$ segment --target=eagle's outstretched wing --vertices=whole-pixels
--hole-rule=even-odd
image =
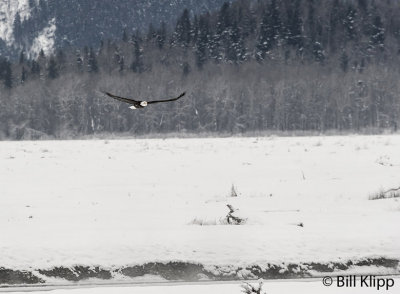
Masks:
[[[112,93],[106,92],[102,92],[105,94],[110,97],[119,101],[125,102],[133,105],[140,103],[142,101],[137,101],[133,99],[130,99],[126,98],[111,94]]]
[[[166,102],[175,101],[179,99],[185,95],[187,93],[185,92],[184,92],[177,97],[169,99],[163,100],[159,100],[147,101],[147,104],[153,104],[162,102]]]

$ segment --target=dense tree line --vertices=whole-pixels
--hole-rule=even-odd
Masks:
[[[99,46],[79,48],[67,47],[58,49],[49,57],[42,52],[34,59],[27,58],[25,52],[21,50],[19,61],[11,63],[5,59],[0,59],[0,78],[3,84],[0,99],[0,137],[14,139],[50,136],[59,138],[106,132],[127,132],[137,134],[177,132],[207,132],[230,133],[271,130],[312,130],[324,132],[328,130],[397,129],[400,119],[399,55],[400,51],[400,6],[396,1],[342,0],[264,0],[252,1],[241,0],[223,4],[217,13],[193,15],[185,8],[172,30],[164,23],[150,25],[146,32],[126,28],[121,31],[121,40],[99,40]],[[106,89],[117,94],[145,98],[167,98],[185,90],[189,93],[185,98],[175,103],[154,106],[148,109],[133,111],[122,105],[105,97],[98,91]]]

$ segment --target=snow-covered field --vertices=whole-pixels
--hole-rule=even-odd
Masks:
[[[107,294],[111,293],[116,294],[157,294],[161,293],[166,294],[202,294],[206,293],[217,294],[243,294],[241,284],[235,283],[227,284],[215,284],[193,285],[144,286],[129,287],[131,286],[109,287],[83,288],[77,289],[60,289],[46,292],[52,294]],[[291,294],[296,293],[319,294],[335,294],[339,293],[346,294],[357,294],[376,293],[383,292],[389,294],[399,293],[400,287],[400,279],[395,277],[393,286],[387,289],[381,287],[378,292],[377,287],[371,287],[361,286],[361,280],[357,280],[354,287],[338,287],[334,284],[331,286],[324,286],[321,280],[311,281],[264,281],[261,294]],[[252,286],[258,288],[258,283],[251,283]],[[21,294],[27,292],[16,292],[15,294]]]
[[[377,136],[282,137],[198,139],[148,139],[112,140],[0,142],[0,268],[19,270],[49,269],[60,266],[66,267],[78,265],[97,266],[110,269],[153,262],[184,261],[203,264],[211,271],[220,265],[225,270],[257,264],[262,268],[270,264],[343,262],[373,258],[400,259],[400,198],[369,200],[370,194],[400,186],[400,135]],[[238,209],[234,214],[248,219],[244,225],[226,225],[223,220],[228,212],[227,203]],[[400,271],[397,262],[397,270],[370,266],[364,270],[387,274]],[[232,184],[238,193],[238,197],[231,197]],[[252,277],[243,270],[243,277]],[[364,267],[360,266],[354,271],[362,271]]]

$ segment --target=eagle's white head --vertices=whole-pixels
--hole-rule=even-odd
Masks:
[[[148,103],[146,102],[148,101],[144,101],[140,102],[140,105],[144,107],[146,107]]]

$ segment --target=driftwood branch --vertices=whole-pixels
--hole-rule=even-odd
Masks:
[[[383,192],[384,194],[392,192],[400,191],[400,187],[396,188],[393,188]]]
[[[233,215],[234,212],[238,210],[232,207],[234,206],[227,204],[228,209],[230,210],[226,217],[226,220],[228,223],[229,224],[239,225],[246,221],[246,219],[243,219]]]

